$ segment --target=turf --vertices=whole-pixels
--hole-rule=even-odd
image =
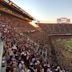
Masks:
[[[72,40],[67,40],[65,41],[64,42],[65,46],[70,47],[68,48],[72,48]]]

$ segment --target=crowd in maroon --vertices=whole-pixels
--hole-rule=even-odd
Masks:
[[[38,25],[45,31],[49,34],[59,34],[57,35],[64,34],[69,34],[70,33],[71,34],[72,33],[71,28],[72,30],[72,24],[66,24],[62,23],[60,24],[54,23],[56,24],[52,23],[45,24],[43,23],[39,23]]]
[[[5,43],[4,51],[3,58],[5,58],[6,62],[6,72],[65,72],[65,70],[60,68],[60,66],[58,66],[50,65],[48,62],[44,61],[46,62],[42,61],[45,59],[40,59],[38,55],[38,54],[35,53],[33,49],[33,48],[35,45],[32,41],[30,44],[28,39],[26,43],[26,40],[24,43],[24,47],[21,47],[20,45],[20,47],[14,43],[15,44],[10,45],[12,46],[10,47],[7,46],[8,43]]]
[[[6,72],[66,72],[64,69],[59,66],[60,65],[55,66],[52,64],[51,66],[49,62],[44,60],[45,59],[42,59],[38,53],[37,49],[40,48],[40,45],[39,45],[33,41],[26,35],[25,34],[20,32],[18,34],[17,31],[13,30],[16,29],[11,25],[9,24],[11,24],[9,20],[8,19],[6,20],[0,20],[0,32],[2,33],[2,37],[1,37],[3,41],[4,45],[3,59],[5,59],[5,65],[2,65],[2,67],[6,67]]]

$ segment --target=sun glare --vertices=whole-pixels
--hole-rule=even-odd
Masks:
[[[33,21],[29,23],[31,24],[31,25],[37,28],[40,27],[34,22],[36,21]]]

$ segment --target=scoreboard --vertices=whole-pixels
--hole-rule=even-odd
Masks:
[[[57,23],[70,23],[70,19],[65,17],[62,17],[57,19]]]

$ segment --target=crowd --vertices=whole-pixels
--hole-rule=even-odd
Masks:
[[[7,43],[4,44],[6,44],[4,48],[3,58],[5,58],[6,62],[6,72],[65,72],[65,70],[60,68],[60,66],[58,66],[50,65],[49,62],[43,61],[45,59],[40,59],[38,55],[38,53],[37,55],[33,49],[34,45],[33,42],[29,43],[29,39],[28,38],[28,42],[24,43],[24,48],[19,47],[21,48],[19,48],[16,44],[10,45],[12,46],[7,49]],[[30,46],[31,44],[31,48]]]
[[[28,37],[22,36],[24,37],[20,36],[23,34],[18,35],[17,33],[15,38],[15,34],[13,38],[13,36],[9,36],[8,34],[6,35],[4,36],[6,37],[2,36],[2,38],[4,43],[4,47],[3,58],[4,58],[6,62],[5,61],[6,65],[5,64],[6,68],[6,72],[65,72],[65,70],[61,69],[60,66],[49,65],[51,64],[49,62],[44,59],[46,58],[41,58],[41,56],[43,56],[42,52],[44,52],[44,49],[41,47],[45,47],[41,44],[42,45],[38,45],[38,44],[34,42]],[[43,49],[43,51],[41,50]]]
[[[52,24],[45,24],[43,23],[39,24],[41,23],[37,24],[46,32],[49,34],[69,34],[70,33],[71,35],[72,31],[71,33],[72,25],[70,24],[63,24],[65,23],[61,24],[56,24],[50,23]]]
[[[6,64],[2,64],[2,67],[6,67],[6,72],[66,72],[65,70],[58,65],[50,64],[50,61],[46,60],[48,59],[47,56],[48,58],[47,54],[48,56],[47,51],[47,47],[43,44],[38,44],[31,40],[28,36],[23,33],[19,32],[18,34],[16,30],[15,32],[15,28],[17,27],[21,27],[18,25],[23,25],[23,21],[22,23],[19,19],[19,21],[13,18],[11,18],[12,20],[11,22],[10,18],[11,17],[7,18],[3,16],[3,18],[0,18],[0,31],[2,34],[2,38],[4,46],[3,55],[3,60],[2,62]],[[26,26],[26,28],[29,27],[25,25],[24,27]],[[13,25],[14,23],[14,27]]]

